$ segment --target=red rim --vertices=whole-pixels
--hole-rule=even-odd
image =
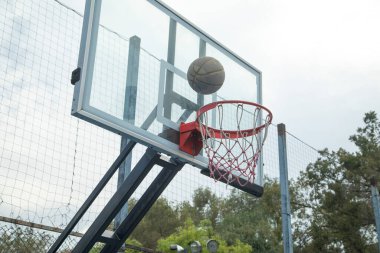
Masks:
[[[199,118],[206,112],[213,109],[219,105],[222,104],[245,104],[253,106],[262,109],[268,113],[267,117],[270,119],[268,119],[268,123],[269,125],[272,121],[272,116],[273,118],[271,111],[267,108],[259,104],[252,102],[237,100],[226,100],[222,101],[214,102],[201,107],[197,112],[197,115],[196,122],[199,122]],[[217,129],[207,126],[207,129],[212,130],[215,134],[215,138],[224,138],[227,133],[229,138],[240,138],[244,136],[250,136],[259,133],[262,129],[266,127],[266,124],[263,124],[254,129],[239,130],[223,130]],[[202,128],[206,128],[205,127],[202,123]],[[224,134],[221,133],[223,132]]]

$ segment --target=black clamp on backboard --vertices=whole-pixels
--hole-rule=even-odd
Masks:
[[[71,84],[73,85],[80,80],[81,70],[81,69],[79,66],[78,68],[73,71],[72,70],[71,80]]]

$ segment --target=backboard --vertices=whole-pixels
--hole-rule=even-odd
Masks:
[[[80,69],[80,79],[76,82],[72,110],[73,115],[138,142],[168,155],[184,161],[201,169],[207,168],[208,164],[207,158],[203,155],[192,156],[179,150],[178,143],[179,123],[194,121],[196,112],[202,105],[221,100],[241,100],[262,103],[261,72],[215,39],[191,23],[162,2],[157,0],[87,0],[84,19],[78,65]],[[191,62],[201,56],[211,56],[217,59],[224,67],[226,75],[224,84],[218,92],[210,95],[201,95],[192,90],[186,79],[186,73]],[[262,161],[256,169],[255,185],[263,186]],[[232,121],[236,116],[231,114]]]

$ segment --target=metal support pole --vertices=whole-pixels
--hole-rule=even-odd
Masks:
[[[164,106],[164,115],[167,119],[171,119],[172,104],[173,102],[171,98],[171,94],[173,90],[174,73],[169,70],[167,70],[166,83],[165,91]],[[174,19],[170,19],[169,29],[168,48],[167,58],[167,62],[173,65],[174,65],[175,58],[176,44],[176,38],[177,24],[175,20]]]
[[[264,176],[263,177],[264,154],[265,156],[264,151],[263,149],[260,156],[259,155],[258,165],[256,169],[256,176],[255,183],[259,185],[263,185],[264,184],[263,180]],[[257,96],[257,102],[262,105],[263,104],[262,93],[262,74],[260,73],[256,76]],[[263,124],[262,114],[260,110],[259,113],[259,120],[258,124],[261,125]],[[259,133],[260,144],[262,141],[263,135],[263,131]]]
[[[293,253],[293,246],[291,224],[290,199],[289,193],[288,176],[287,154],[286,143],[286,130],[284,124],[280,124],[277,126],[278,132],[278,136],[279,158],[280,182],[281,192],[281,203],[282,221],[282,225],[284,248],[284,253]]]
[[[108,253],[117,251],[121,246],[124,241],[129,237],[136,227],[153,205],[158,198],[175,176],[178,172],[184,165],[184,163],[162,162],[163,168],[159,174],[136,204],[124,221],[120,225],[114,233],[113,238],[117,238],[119,240],[112,244],[108,244],[102,249],[101,253]]]
[[[200,39],[199,44],[199,57],[203,57],[206,56],[206,42],[204,40]],[[197,96],[197,103],[199,106],[203,106],[204,104],[204,95],[198,93]]]
[[[120,187],[112,197],[89,228],[73,250],[72,253],[84,253],[89,251],[97,241],[110,223],[114,219],[116,215],[134,192],[141,182],[149,172],[154,165],[156,164],[160,157],[158,153],[148,148],[146,152],[143,156]]]
[[[374,212],[375,221],[376,225],[376,229],[378,242],[378,252],[380,252],[380,211],[379,194],[376,181],[373,177],[371,180],[371,196],[372,204]]]
[[[49,250],[48,253],[53,253],[57,252],[59,248],[65,240],[70,234],[76,225],[80,220],[94,201],[104,188],[125,159],[135,146],[136,142],[130,142],[126,146],[102,178],[89,196],[63,231]],[[148,129],[153,122],[157,113],[157,107],[155,107],[141,126],[142,129]]]
[[[126,156],[130,153],[136,144],[135,142],[129,142],[128,144],[117,158],[115,161],[96,186],[95,188],[66,227],[49,250],[48,253],[53,253],[57,252],[59,248],[72,231],[91,205],[100,193],[107,184],[117,170],[117,169],[121,164],[124,160]]]
[[[128,63],[126,80],[126,84],[124,106],[124,111],[123,120],[133,125],[135,124],[136,100],[137,95],[138,75],[139,62],[140,50],[140,45],[141,39],[136,36],[132,36],[129,41],[129,48]],[[122,184],[131,171],[132,157],[132,151],[127,157],[119,169],[117,187],[119,188]],[[122,220],[127,216],[128,212],[128,203],[126,203],[115,218],[115,229],[119,226]],[[121,143],[121,150],[126,146],[129,140],[126,136],[122,136]]]

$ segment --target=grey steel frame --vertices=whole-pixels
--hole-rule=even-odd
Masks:
[[[165,72],[170,73],[171,75],[175,74],[182,78],[186,79],[186,73],[177,68],[162,59],[160,62],[160,72],[159,91],[157,113],[157,120],[166,126],[171,128],[179,132],[179,124],[170,120],[171,116],[171,113],[169,109],[172,103],[178,104],[180,106],[186,105],[187,110],[184,113],[185,116],[178,117],[181,119],[186,120],[187,113],[191,114],[193,112],[199,110],[199,105],[194,103],[186,98],[183,97],[172,89],[172,79],[169,75],[165,75]],[[169,82],[171,85],[168,85]]]
[[[91,205],[107,184],[117,170],[120,166],[127,156],[132,150],[136,144],[136,142],[129,142],[127,145],[114,162],[99,182],[86,200],[66,227],[49,250],[48,253],[53,253],[57,252],[59,248],[70,234]]]
[[[107,184],[126,158],[131,152],[137,143],[133,141],[129,141],[123,149],[120,154],[96,186],[92,192],[63,231],[49,250],[48,253],[53,253],[57,251],[64,241],[70,234],[91,205]],[[155,118],[157,108],[154,108],[143,124],[141,126],[142,129],[147,129],[151,125]]]
[[[74,253],[80,253],[89,252],[96,242],[102,242],[106,244],[105,249],[101,252],[116,252],[122,245],[161,194],[177,173],[186,163],[170,160],[153,150],[148,148],[146,152],[119,188],[72,251]],[[48,252],[53,253],[57,252],[59,248],[72,231],[96,198],[100,193],[124,160],[132,150],[136,143],[130,141],[122,152],[90,195]],[[120,226],[116,228],[115,232],[110,236],[104,234],[105,230],[122,208],[155,164],[163,168],[159,174],[137,203],[129,215],[122,220]]]
[[[119,239],[118,241],[112,244],[108,244],[102,249],[101,253],[116,252],[130,235],[139,223],[162,193],[167,186],[175,176],[180,169],[184,166],[184,163],[165,163],[161,165],[165,167],[164,168],[155,179],[147,190],[136,204],[136,205],[116,230],[114,233],[114,237]]]
[[[134,168],[92,224],[73,250],[72,253],[82,253],[89,252],[96,242],[102,242],[106,244],[106,248],[104,252],[116,252],[122,245],[133,230],[145,215],[150,208],[177,173],[184,165],[184,163],[179,163],[173,160],[169,161],[164,158],[158,153],[151,149],[147,149],[147,151]],[[139,185],[149,172],[156,164],[164,168],[162,170],[151,185],[146,191],[128,216],[121,223],[112,236],[106,238],[102,235],[108,226]]]
[[[136,105],[136,101],[138,80],[138,74],[140,55],[140,49],[141,39],[136,36],[130,37],[129,48],[126,82],[125,97],[124,102],[124,106],[123,119],[132,124],[135,124]],[[117,187],[119,188],[122,184],[131,171],[132,159],[132,151],[127,157],[119,169]],[[115,227],[118,227],[122,221],[127,216],[128,212],[128,203],[126,203],[115,218]],[[128,143],[130,141],[127,136],[122,136],[121,141],[120,149],[122,150]]]

